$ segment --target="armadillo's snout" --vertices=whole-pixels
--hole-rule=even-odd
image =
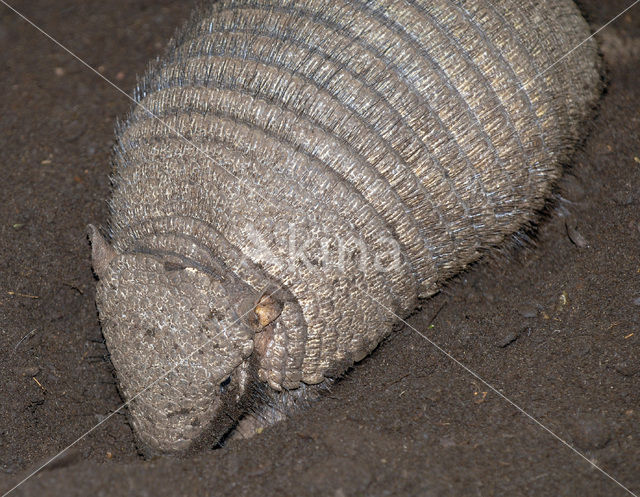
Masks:
[[[187,367],[187,371],[170,373],[130,400],[128,406],[131,423],[138,440],[138,447],[148,456],[159,453],[179,453],[204,447],[212,447],[233,428],[241,412],[241,395],[242,387],[237,379],[243,376],[237,372],[238,368],[222,382],[202,382],[195,375],[190,383],[188,376],[196,371]]]
[[[233,426],[235,405],[241,403],[248,359],[253,350],[253,331],[238,314],[228,290],[221,281],[210,273],[155,254],[117,254],[102,272],[97,293],[97,300],[107,344],[113,364],[117,371],[121,391],[128,404],[130,420],[143,451],[150,453],[180,452],[191,448],[194,444],[213,444]]]
[[[168,374],[168,378],[161,380],[130,400],[128,405],[130,421],[138,440],[138,447],[148,456],[157,453],[175,453],[182,452],[191,448],[193,443],[200,440],[211,431],[211,425],[220,409],[220,397],[197,387],[190,389],[191,398],[183,397],[180,391],[182,379]]]

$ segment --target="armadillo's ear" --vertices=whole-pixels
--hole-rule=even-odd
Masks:
[[[116,250],[111,246],[94,225],[88,225],[87,229],[92,248],[92,262],[95,273],[97,274],[99,278],[103,278],[106,269],[111,261],[117,254]]]

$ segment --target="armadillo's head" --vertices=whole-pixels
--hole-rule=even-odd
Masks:
[[[242,283],[227,274],[220,274],[220,268],[205,267],[188,258],[160,251],[136,251],[120,253],[113,249],[94,227],[90,227],[94,268],[100,279],[96,298],[103,331],[124,399],[128,402],[130,419],[143,452],[182,452],[196,445],[213,444],[231,428],[245,408],[247,394],[255,377],[252,357],[254,329],[249,315],[255,303],[255,295]]]

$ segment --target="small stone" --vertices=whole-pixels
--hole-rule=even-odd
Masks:
[[[636,363],[624,361],[614,365],[614,369],[620,374],[626,377],[631,377],[635,375],[640,372],[640,362],[634,362]]]
[[[633,300],[633,304],[637,306],[640,306],[640,297],[638,297]]]
[[[567,234],[571,242],[579,248],[584,248],[588,246],[588,243],[584,236],[579,232],[576,225],[567,221],[565,224]]]
[[[514,332],[512,332],[507,335],[496,343],[497,346],[501,348],[505,348],[506,347],[512,343],[518,338],[518,334]]]
[[[19,370],[22,375],[22,376],[29,377],[33,377],[37,375],[40,371],[40,367],[36,366],[29,366],[31,367],[26,367],[22,368]]]
[[[533,318],[537,317],[538,312],[537,311],[533,306],[523,306],[518,311],[521,316],[525,318]]]
[[[61,77],[65,75],[65,70],[61,67],[56,67],[54,70],[55,75],[59,77]]]

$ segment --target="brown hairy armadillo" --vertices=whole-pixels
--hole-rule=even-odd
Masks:
[[[248,436],[316,394],[323,386],[370,353],[391,330],[398,316],[406,316],[446,280],[534,220],[576,144],[600,90],[599,59],[588,26],[571,0],[223,0],[201,7],[159,60],[153,63],[135,91],[137,105],[117,132],[110,220],[107,239],[91,226],[94,268],[98,276],[97,303],[106,342],[141,450],[148,452],[177,452],[214,445],[227,435]]]

